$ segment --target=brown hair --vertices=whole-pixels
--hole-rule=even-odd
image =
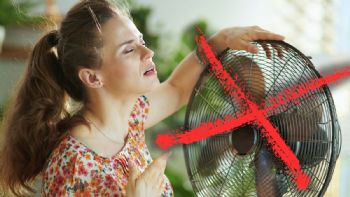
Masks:
[[[103,45],[101,35],[101,25],[111,18],[120,14],[129,16],[128,12],[120,9],[106,0],[83,0],[70,9],[63,20],[59,29],[51,31],[41,38],[34,47],[26,70],[19,83],[13,98],[4,116],[3,127],[5,134],[4,142],[0,154],[0,184],[3,189],[11,192],[17,196],[24,195],[24,191],[34,192],[31,182],[46,168],[47,160],[53,150],[67,133],[67,129],[81,123],[87,123],[81,116],[69,112],[66,106],[69,96],[77,102],[84,103],[88,101],[86,90],[78,76],[78,70],[82,67],[98,69],[101,65],[101,57],[100,50]]]

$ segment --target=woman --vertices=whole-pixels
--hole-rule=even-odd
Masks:
[[[154,54],[146,45],[142,38],[142,33],[137,29],[126,11],[117,7],[106,0],[83,0],[70,9],[58,29],[50,32],[41,38],[35,46],[28,65],[11,105],[5,117],[4,126],[6,138],[2,148],[0,164],[0,183],[6,189],[10,189],[15,195],[21,195],[22,189],[31,190],[31,181],[38,175],[43,175],[43,184],[42,195],[47,196],[72,196],[76,195],[111,196],[173,196],[172,187],[164,173],[168,153],[162,155],[153,161],[144,140],[144,130],[154,125],[173,113],[189,101],[190,94],[204,66],[199,63],[194,53],[190,53],[177,67],[167,81],[160,84],[152,58]],[[228,47],[256,53],[257,49],[250,41],[260,39],[281,40],[283,37],[257,27],[247,27],[245,28],[226,28],[211,36],[208,41],[217,53]],[[67,103],[72,98],[78,105],[70,109]]]

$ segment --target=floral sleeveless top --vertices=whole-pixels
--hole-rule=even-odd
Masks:
[[[144,123],[147,117],[149,109],[149,102],[145,96],[140,96],[134,106],[129,118],[129,126],[127,139],[121,151],[117,154],[109,158],[104,157],[99,155],[70,135],[66,136],[59,145],[52,153],[48,161],[48,166],[43,173],[43,179],[42,196],[125,196],[127,182],[129,173],[128,164],[131,160],[135,164],[140,172],[143,172],[152,161],[149,151],[145,142],[144,127]],[[165,187],[161,197],[168,197],[173,196],[173,189],[167,177],[165,175]]]

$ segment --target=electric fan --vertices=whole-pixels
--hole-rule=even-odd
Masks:
[[[199,196],[257,196],[261,197],[290,196],[322,196],[326,190],[331,179],[336,160],[340,152],[341,142],[341,135],[331,94],[327,86],[312,90],[296,98],[291,99],[282,106],[274,107],[274,100],[278,94],[289,88],[321,77],[308,58],[292,46],[282,41],[254,41],[259,50],[258,54],[252,54],[244,51],[226,50],[218,57],[224,68],[246,95],[262,109],[274,109],[266,112],[265,117],[278,131],[286,144],[298,159],[302,170],[311,179],[307,188],[302,190],[297,187],[284,163],[275,156],[266,140],[261,134],[260,129],[253,124],[248,122],[239,127],[188,145],[183,146],[188,175],[194,191]],[[212,122],[218,119],[222,119],[227,115],[237,116],[246,110],[240,101],[230,96],[224,89],[208,65],[201,75],[195,87],[186,111],[184,130],[190,130],[199,126],[204,122]]]

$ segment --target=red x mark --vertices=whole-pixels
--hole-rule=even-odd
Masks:
[[[219,119],[213,122],[202,123],[200,126],[191,130],[181,131],[176,130],[175,134],[162,134],[157,136],[156,143],[160,148],[167,149],[176,144],[189,144],[206,138],[215,135],[225,132],[230,132],[236,128],[248,123],[252,123],[261,130],[262,135],[267,141],[275,155],[277,157],[283,161],[292,174],[299,189],[306,189],[310,182],[310,178],[306,174],[302,172],[298,159],[293,152],[280,135],[277,129],[266,119],[266,115],[278,108],[285,107],[284,105],[288,102],[292,101],[304,95],[309,92],[340,79],[350,75],[350,68],[348,67],[334,74],[318,79],[311,80],[302,84],[297,85],[291,88],[286,89],[273,98],[272,107],[264,109],[259,109],[259,106],[253,102],[248,98],[223,67],[221,63],[212,51],[203,34],[197,37],[198,48],[200,46],[210,64],[210,68],[215,74],[225,91],[233,98],[245,101],[248,110],[238,115],[236,119],[231,115],[226,116],[223,120]]]

